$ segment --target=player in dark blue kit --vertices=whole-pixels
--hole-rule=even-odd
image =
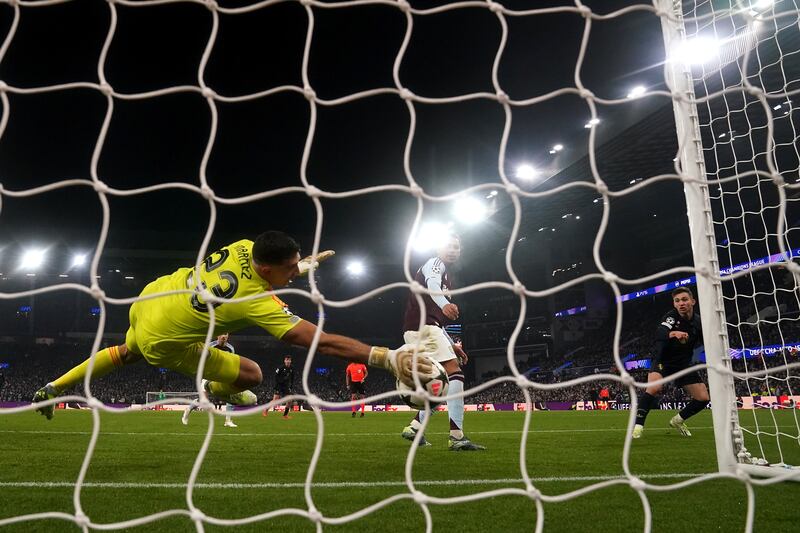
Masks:
[[[692,357],[694,349],[698,344],[702,344],[702,328],[699,315],[694,311],[696,301],[690,289],[683,287],[672,290],[673,309],[664,316],[656,332],[655,354],[651,371],[648,375],[648,384],[686,369],[692,365]],[[709,399],[708,391],[699,374],[696,370],[675,379],[676,386],[682,386],[692,399],[684,409],[670,420],[669,424],[684,436],[690,438],[691,434],[685,423],[687,419],[701,411],[708,405]],[[650,385],[640,397],[635,426],[632,435],[633,439],[642,437],[645,420],[651,408],[657,408],[659,404],[658,396],[663,385]]]

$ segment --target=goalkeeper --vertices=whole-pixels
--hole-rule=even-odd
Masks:
[[[148,364],[177,371],[192,376],[196,375],[210,322],[209,305],[214,307],[215,320],[213,333],[233,332],[254,325],[262,328],[275,337],[293,345],[309,347],[317,330],[316,326],[298,317],[271,291],[289,284],[296,276],[307,273],[312,266],[311,256],[300,260],[299,246],[293,238],[279,231],[268,231],[258,236],[255,241],[241,240],[212,253],[199,268],[200,280],[195,280],[195,268],[182,268],[147,285],[139,296],[144,297],[158,293],[204,287],[217,297],[228,299],[259,295],[264,297],[239,302],[205,303],[199,292],[170,294],[136,301],[129,310],[130,325],[123,345],[107,347],[96,354],[91,379],[105,375],[117,368],[145,359]],[[251,359],[210,346],[203,370],[203,388],[209,394],[234,405],[253,405],[257,397],[249,390],[262,382],[262,372],[258,364]],[[389,370],[403,382],[413,387],[412,356],[416,344],[407,344],[396,350],[368,346],[352,338],[322,332],[318,344],[319,352]],[[48,401],[83,381],[88,371],[89,358],[60,377],[38,390],[33,397],[34,402]],[[428,356],[437,348],[434,340],[425,338],[420,341],[416,369],[422,377],[432,374],[433,369]],[[53,418],[55,401],[36,409],[49,419]],[[316,256],[319,261],[329,258],[335,252],[325,251]]]

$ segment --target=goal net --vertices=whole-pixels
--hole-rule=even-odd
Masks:
[[[451,497],[430,496],[415,479],[416,446],[406,456],[399,493],[340,517],[324,513],[311,490],[325,440],[321,407],[344,407],[348,402],[324,401],[308,387],[318,343],[312,343],[302,374],[302,393],[290,396],[312,407],[318,431],[302,488],[304,500],[300,508],[284,508],[233,519],[208,515],[195,501],[194,488],[215,434],[213,415],[186,482],[185,507],[111,523],[97,522],[84,511],[82,491],[106,417],[112,410],[93,395],[89,379],[79,393],[49,401],[82,401],[93,410],[91,435],[74,487],[74,513],[48,512],[0,518],[0,527],[49,519],[67,520],[86,530],[131,528],[178,516],[190,520],[198,532],[209,526],[238,526],[283,517],[300,517],[317,529],[356,521],[402,499],[421,509],[427,532],[434,529],[431,506],[464,504],[496,497],[523,497],[536,512],[536,532],[545,528],[545,504],[556,504],[619,485],[641,502],[644,531],[650,531],[654,521],[648,491],[670,492],[710,479],[737,478],[748,488],[746,531],[752,531],[755,505],[751,486],[762,481],[756,475],[775,476],[769,482],[800,478],[800,435],[797,407],[800,391],[800,267],[792,260],[800,254],[798,235],[800,158],[796,99],[800,97],[800,8],[790,0],[659,0],[610,12],[578,2],[538,9],[517,1],[514,8],[495,1],[427,2],[425,9],[405,0],[249,2],[186,1],[204,7],[208,32],[193,83],[137,92],[118,91],[107,79],[109,51],[115,40],[118,21],[134,11],[183,2],[176,0],[108,0],[108,29],[96,65],[97,79],[53,85],[19,87],[0,81],[0,142],[16,106],[14,97],[86,90],[100,96],[107,110],[94,142],[88,179],[65,179],[39,187],[0,188],[3,197],[26,198],[79,186],[96,192],[104,218],[87,284],[59,282],[48,287],[0,293],[5,300],[59,291],[81,293],[97,300],[99,323],[93,353],[100,347],[109,304],[131,304],[136,297],[115,298],[104,293],[98,267],[113,221],[108,198],[132,197],[169,189],[189,191],[208,206],[210,215],[195,266],[202,268],[221,206],[241,206],[298,192],[311,202],[316,219],[313,254],[324,248],[323,230],[330,222],[328,201],[359,197],[364,203],[380,193],[403,195],[416,206],[415,217],[402,234],[409,238],[404,253],[404,279],[346,301],[331,301],[320,292],[312,270],[308,288],[275,291],[308,299],[324,328],[326,309],[353,307],[391,288],[427,292],[413,283],[410,237],[418,233],[429,205],[451,202],[464,193],[505,194],[514,219],[503,254],[509,282],[491,281],[460,288],[457,295],[488,289],[502,290],[520,302],[517,326],[504,340],[510,372],[463,393],[468,396],[499,385],[519,389],[525,416],[515,443],[515,478],[495,480],[508,486]],[[613,363],[616,373],[599,373],[551,383],[538,382],[514,363],[529,299],[547,298],[583,282],[601,280],[619,297],[621,286],[641,284],[645,279],[624,279],[605,267],[599,248],[614,201],[650,186],[650,181],[684,181],[695,262],[671,270],[695,274],[705,336],[706,366],[712,399],[718,471],[663,485],[649,484],[630,467],[636,397],[646,385],[629,374],[620,356],[621,302],[617,300]],[[610,189],[595,161],[598,106],[623,107],[630,99],[603,100],[582,83],[582,74],[593,25],[635,12],[662,24],[668,59],[663,67],[667,89],[643,96],[673,99],[679,144],[674,173],[635,180],[621,190]],[[628,393],[632,406],[621,454],[622,475],[577,480],[589,484],[555,495],[531,476],[532,393],[592,384],[602,380],[614,382]],[[122,103],[166,97],[201,97],[207,109],[208,133],[195,180],[127,188],[105,184],[98,162]],[[274,98],[283,93],[302,96],[308,114],[299,166],[287,187],[264,180],[257,192],[224,196],[210,188],[207,172],[219,126],[219,109],[224,105]],[[308,164],[321,111],[372,98],[389,98],[406,114],[399,183],[349,189],[346,179],[325,190],[308,179]],[[206,82],[209,58],[220,45],[220,19],[246,17],[290,3],[303,11],[301,84],[281,85],[233,96]],[[523,285],[511,257],[526,237],[520,234],[523,200],[551,199],[577,190],[590,191],[603,211],[593,254],[596,272],[537,291]],[[387,84],[325,100],[317,94],[309,73],[319,16],[369,8],[389,9],[402,20],[403,29]],[[502,134],[497,136],[496,179],[472,185],[465,181],[447,192],[419,185],[412,162],[412,149],[426,133],[418,109],[477,101],[492,106],[503,115]],[[433,16],[476,9],[490,16],[494,31],[489,89],[455,94],[415,94],[404,82],[402,67],[418,26]],[[590,112],[587,171],[582,179],[565,186],[531,192],[514,181],[506,155],[512,133],[512,119],[531,107],[549,103],[566,94],[580,98]],[[571,84],[540,95],[512,98],[498,77],[512,28],[508,22],[557,14],[573,17],[584,27]],[[0,54],[1,67],[14,40],[22,13],[66,3],[59,0],[5,2],[13,14]],[[202,393],[147,392],[148,407],[171,400],[184,405]],[[2,416],[36,409],[28,405],[1,409]],[[204,302],[221,303],[227,301],[203,289]],[[211,320],[206,342],[212,341],[214,305],[208,307]],[[261,406],[236,412],[235,416],[259,413]],[[367,399],[386,400],[391,391]],[[791,408],[792,418],[775,415]],[[549,152],[555,155],[564,148],[559,143]],[[444,44],[430,38],[425,46]]]

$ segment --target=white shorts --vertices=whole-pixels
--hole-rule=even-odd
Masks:
[[[432,358],[441,363],[451,360],[456,358],[456,354],[448,335],[439,327],[431,325],[425,325],[422,330],[428,335],[435,339],[437,344],[437,348],[436,353],[432,354]],[[404,333],[404,342],[412,345],[416,343],[420,332],[416,330],[409,330]]]

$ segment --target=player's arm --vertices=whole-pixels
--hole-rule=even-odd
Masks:
[[[349,365],[346,370],[346,386],[349,391],[350,388],[351,381],[350,374],[351,368]]]
[[[422,267],[422,272],[425,277],[427,288],[433,292],[442,292],[442,277],[445,271],[445,264],[440,260],[434,259],[429,261]],[[441,309],[447,318],[454,320],[458,318],[459,314],[457,306],[449,301],[443,294],[430,294],[432,299]]]
[[[365,381],[369,374],[368,369],[368,367],[365,367],[364,370],[364,376],[362,381]]]
[[[355,339],[345,336],[321,332],[318,345],[318,349],[321,353],[338,357],[351,361],[362,363],[388,370],[409,386],[413,386],[412,367],[412,356],[415,345],[405,345],[394,351],[384,347],[369,346]],[[306,321],[301,321],[282,336],[281,340],[296,345],[308,348],[311,344],[318,328],[314,325]],[[437,348],[435,339],[429,337],[421,340],[420,348],[417,359],[417,372],[423,376],[433,375],[434,368],[429,357]]]

